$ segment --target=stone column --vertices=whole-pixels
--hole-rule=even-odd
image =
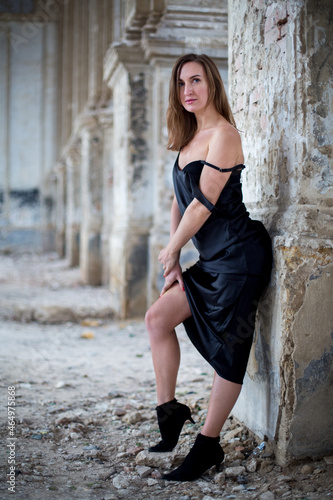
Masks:
[[[81,156],[80,151],[80,145],[79,143],[70,150],[66,157],[67,173],[67,188],[66,197],[67,201],[66,220],[66,257],[70,266],[79,266],[80,244],[81,194],[80,177]]]
[[[89,0],[89,61],[88,90],[88,105],[92,110],[96,107],[102,91],[103,71],[103,29],[102,31],[103,23],[103,17],[104,7],[103,2],[94,0]]]
[[[170,210],[173,197],[172,176],[172,169],[176,154],[167,150],[165,146],[167,143],[167,133],[165,121],[166,111],[168,103],[168,97],[169,81],[171,73],[171,61],[161,59],[155,60],[153,79],[153,133],[152,137],[153,165],[153,172],[152,172],[154,188],[153,205],[153,223],[150,230],[149,247],[149,264],[147,290],[147,295],[148,305],[152,304],[158,297],[163,286],[164,281],[163,274],[163,270],[158,260],[159,251],[167,245],[169,240],[170,220]]]
[[[109,285],[110,281],[110,239],[113,221],[113,147],[113,117],[109,111],[100,114],[99,119],[103,132],[103,156],[102,160],[103,176],[102,188],[103,206],[103,222],[101,234],[101,249],[102,261],[101,280],[103,285]]]
[[[55,243],[56,251],[61,258],[65,256],[65,245],[66,223],[65,215],[66,211],[66,165],[63,163],[58,163],[55,168],[56,184],[56,188],[55,192],[56,198],[56,211],[55,222],[56,230]]]
[[[79,98],[80,94],[79,90],[80,86],[80,76],[79,69],[82,65],[80,49],[80,40],[81,32],[80,34],[81,15],[82,11],[78,8],[79,6],[79,0],[72,0],[73,4],[73,13],[72,36],[72,45],[70,49],[72,53],[72,100],[71,106],[72,110],[73,124],[75,120],[79,113]]]
[[[73,26],[74,4],[73,2],[69,2],[64,5],[63,16],[61,31],[62,35],[61,56],[60,60],[61,68],[61,111],[59,135],[61,147],[64,147],[71,133],[73,116],[72,110],[73,86],[72,82],[73,72]]]
[[[81,131],[82,147],[81,176],[81,221],[80,244],[80,266],[81,272],[84,282],[90,285],[101,285],[101,238],[102,216],[102,165],[103,135],[101,130],[98,125],[96,118],[87,116]]]
[[[151,138],[151,76],[140,49],[136,47],[119,47],[110,50],[107,54],[104,66],[105,78],[113,92],[114,119],[113,130],[113,222],[111,240],[110,286],[113,298],[112,305],[116,313],[123,317],[143,314],[146,309],[148,235],[151,224],[152,204],[152,183],[151,172],[152,166],[150,146]]]
[[[332,276],[333,266],[332,231],[332,123],[330,112],[333,100],[332,81],[332,60],[333,46],[332,27],[329,20],[333,14],[331,1],[325,0],[320,3],[292,0],[280,3],[260,0],[249,2],[237,0],[229,3],[230,94],[237,124],[243,138],[247,167],[243,179],[245,201],[253,218],[264,220],[273,238],[275,263],[270,286],[259,307],[256,338],[243,390],[234,413],[259,435],[266,435],[276,443],[276,454],[279,461],[285,463],[292,458],[323,455],[331,452],[333,445],[332,422],[333,405],[332,344],[333,319],[332,310],[333,296]]]
[[[88,65],[89,57],[89,0],[81,0],[80,4],[79,9],[81,13],[80,40],[80,48],[79,50],[81,63],[79,66],[79,76],[80,80],[79,89],[79,112],[82,113],[86,104],[88,97],[89,63]]]

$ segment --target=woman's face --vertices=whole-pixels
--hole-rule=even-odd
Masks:
[[[187,111],[195,113],[199,112],[204,109],[207,103],[209,95],[209,87],[205,71],[202,65],[197,62],[187,62],[182,66],[179,77],[178,84],[180,102]]]

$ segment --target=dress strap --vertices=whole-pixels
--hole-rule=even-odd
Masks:
[[[223,169],[218,167],[203,160],[200,160],[202,164],[206,165],[217,170],[221,172],[233,172],[236,170],[242,170],[246,168],[245,165],[241,164],[235,166],[230,168]]]

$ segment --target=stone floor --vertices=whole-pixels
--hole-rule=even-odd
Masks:
[[[320,500],[333,497],[333,456],[316,460],[308,459],[283,468],[275,462],[273,449],[270,443],[262,442],[243,425],[232,417],[227,420],[220,438],[226,455],[223,470],[217,474],[213,468],[195,482],[169,483],[161,479],[161,474],[175,467],[187,453],[202,425],[206,414],[212,377],[211,369],[190,344],[182,328],[178,329],[182,360],[178,383],[177,398],[191,407],[196,424],[185,424],[179,443],[172,453],[154,454],[147,452],[148,446],[159,439],[154,409],[156,404],[153,370],[148,342],[142,318],[125,322],[112,319],[108,307],[110,297],[107,289],[82,286],[78,269],[68,269],[67,263],[54,255],[38,256],[0,256],[0,331],[1,441],[4,445],[0,473],[0,499],[15,498],[37,500],[79,500],[153,499],[206,500],[227,498],[269,500],[279,499]]]

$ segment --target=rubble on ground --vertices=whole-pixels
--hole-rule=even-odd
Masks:
[[[242,423],[230,416],[221,432],[221,444],[225,452],[225,460],[219,473],[212,468],[196,481],[180,483],[162,480],[162,474],[180,464],[192,445],[203,424],[207,410],[213,372],[189,342],[182,328],[177,329],[182,353],[182,359],[177,388],[176,398],[191,407],[195,424],[185,423],[178,445],[172,452],[159,454],[149,453],[147,448],[160,440],[155,410],[156,402],[154,375],[148,340],[142,319],[124,322],[87,316],[81,322],[60,324],[22,323],[7,319],[0,322],[0,333],[2,341],[0,369],[1,407],[6,408],[7,387],[15,386],[15,444],[15,499],[20,500],[116,500],[120,499],[139,500],[210,500],[214,499],[293,500],[325,500],[333,497],[333,456],[302,460],[286,467],[280,466],[276,461],[272,443],[251,433]],[[20,290],[20,280],[28,287],[30,280],[36,283],[38,262],[34,261],[24,275],[24,265],[20,267],[21,277],[10,274],[11,286]],[[14,498],[7,485],[8,461],[2,460],[0,468],[0,497],[4,500]],[[63,274],[52,260],[52,269],[57,268],[58,292],[60,298],[66,280],[61,281]],[[8,440],[7,420],[1,419],[0,437],[3,444]],[[82,297],[76,273],[71,282],[78,290],[73,296],[79,305]],[[4,274],[0,258],[0,282],[6,285]],[[54,281],[52,272],[44,286]],[[17,292],[17,307],[21,298]]]

